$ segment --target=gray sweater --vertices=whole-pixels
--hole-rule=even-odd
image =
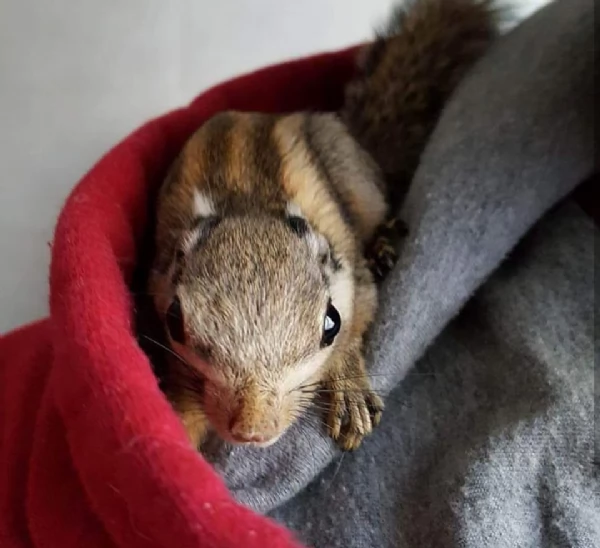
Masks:
[[[412,547],[518,548],[523,547],[600,547],[600,483],[594,457],[594,374],[598,356],[594,325],[594,256],[598,229],[566,196],[594,169],[594,0],[558,0],[506,35],[473,70],[448,105],[423,158],[402,211],[410,231],[399,262],[383,287],[379,317],[371,337],[368,357],[374,386],[387,398],[383,423],[356,453],[341,455],[325,434],[317,418],[310,415],[295,426],[278,444],[266,450],[219,446],[211,456],[238,500],[290,526],[307,545],[321,548]]]

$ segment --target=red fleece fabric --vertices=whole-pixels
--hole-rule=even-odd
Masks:
[[[181,145],[204,120],[222,109],[281,112],[306,109],[333,110],[341,104],[343,83],[352,75],[354,48],[277,65],[236,79],[207,91],[187,106],[145,124],[106,154],[74,189],[59,218],[52,248],[49,317],[0,337],[0,547],[70,547],[287,548],[302,546],[287,529],[235,503],[216,471],[188,444],[183,428],[160,391],[147,358],[136,342],[130,284],[147,220],[147,199],[160,183]]]

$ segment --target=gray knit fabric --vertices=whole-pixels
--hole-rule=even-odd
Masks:
[[[380,314],[370,342],[369,361],[375,387],[388,397],[382,424],[357,452],[341,456],[314,416],[307,416],[273,447],[266,450],[216,447],[213,459],[238,500],[290,526],[308,546],[356,548],[369,547],[600,547],[600,483],[594,459],[594,364],[598,354],[594,330],[594,262],[596,227],[574,204],[560,201],[594,169],[593,123],[594,89],[593,0],[558,0],[505,36],[471,73],[448,106],[426,152],[402,212],[410,231],[398,264],[383,287]]]

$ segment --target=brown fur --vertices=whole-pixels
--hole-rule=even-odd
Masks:
[[[382,169],[389,188],[389,201],[393,212],[400,205],[419,162],[420,157],[446,103],[463,77],[490,46],[497,35],[499,18],[490,0],[408,0],[397,8],[390,22],[374,43],[365,48],[361,55],[361,75],[348,86],[342,117],[354,137],[373,157]]]
[[[210,427],[225,439],[271,444],[306,409],[319,386],[329,398],[327,421],[330,435],[345,449],[354,449],[379,421],[384,404],[371,389],[363,358],[363,340],[376,312],[377,290],[364,253],[388,215],[388,206],[397,207],[416,168],[421,153],[444,104],[462,76],[490,42],[496,28],[486,0],[417,0],[406,10],[399,10],[385,35],[363,53],[362,76],[350,86],[342,121],[332,114],[275,115],[229,112],[214,116],[193,135],[174,164],[159,197],[156,242],[157,252],[149,285],[158,312],[166,323],[169,306],[177,298],[181,304],[186,341],[169,341],[178,358],[172,358],[164,382],[166,394],[181,417],[192,442],[198,447]],[[329,298],[342,317],[341,331],[330,348],[321,348],[323,322]],[[292,227],[290,215],[300,215],[309,226]]]
[[[194,444],[200,443],[209,424],[224,438],[233,441],[230,430],[232,422],[238,433],[260,433],[270,440],[279,437],[305,407],[322,382],[331,398],[330,426],[332,435],[346,448],[355,448],[378,420],[383,404],[370,389],[362,357],[363,338],[376,309],[376,289],[363,257],[364,246],[387,213],[378,169],[348,135],[341,123],[330,114],[275,115],[223,113],[205,123],[185,146],[166,181],[158,202],[157,254],[149,289],[163,318],[176,292],[181,301],[187,337],[185,345],[170,344],[189,365],[172,360],[165,383],[167,395],[180,415]],[[199,245],[185,246],[198,223],[192,206],[196,191],[208,200],[220,222]],[[329,297],[342,315],[342,327],[331,349],[321,349],[322,323]],[[292,202],[311,229],[301,238],[288,227],[286,211]],[[204,379],[203,394],[194,383],[199,373]],[[298,376],[307,362],[315,364],[304,376]],[[347,413],[351,420],[342,424]]]

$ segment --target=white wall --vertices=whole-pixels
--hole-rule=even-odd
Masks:
[[[372,26],[382,21],[394,0],[0,0],[0,241],[0,332],[47,314],[47,283],[49,246],[56,217],[69,190],[104,151],[146,119],[185,102],[205,88],[229,77],[269,63],[318,51],[343,47],[370,38]],[[527,13],[548,0],[516,0]]]

